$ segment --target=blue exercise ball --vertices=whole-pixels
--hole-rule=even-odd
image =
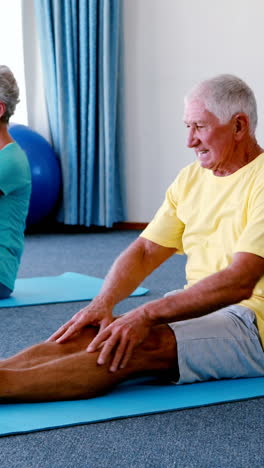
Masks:
[[[27,221],[27,226],[39,223],[53,211],[59,198],[62,182],[60,164],[57,156],[49,142],[39,134],[23,124],[11,124],[9,128],[9,132],[13,138],[26,153],[30,166],[32,181],[32,190]]]

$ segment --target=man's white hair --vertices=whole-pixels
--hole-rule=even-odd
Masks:
[[[203,101],[207,110],[215,115],[219,119],[221,123],[227,123],[236,113],[243,113],[247,115],[249,120],[249,126],[250,134],[254,136],[257,125],[257,106],[255,96],[251,88],[241,79],[233,75],[227,74],[223,74],[204,81],[195,86],[185,97],[185,104],[194,99],[199,99]]]

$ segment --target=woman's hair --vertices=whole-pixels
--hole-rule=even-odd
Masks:
[[[243,113],[247,115],[249,119],[249,124],[250,134],[254,136],[257,124],[257,106],[254,94],[250,87],[241,79],[233,75],[227,74],[223,74],[204,81],[194,87],[185,97],[185,103],[186,103],[194,99],[200,99],[204,102],[206,109],[218,117],[221,123],[227,123],[236,113]]]
[[[19,101],[19,89],[16,81],[13,74],[9,68],[4,65],[0,65],[0,102],[3,102],[5,104],[6,110],[4,114],[1,118],[0,121],[8,123],[10,118],[14,113],[16,106]]]

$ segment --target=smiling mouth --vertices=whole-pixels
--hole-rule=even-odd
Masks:
[[[205,156],[208,152],[208,150],[201,150],[203,151],[199,151],[197,152],[197,156],[200,160],[200,157],[202,160],[203,156]]]

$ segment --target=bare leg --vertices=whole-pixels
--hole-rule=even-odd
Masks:
[[[57,359],[61,358],[66,356],[86,349],[88,345],[92,340],[97,332],[97,328],[93,327],[87,327],[82,334],[77,335],[74,339],[67,342],[62,346],[54,342],[42,342],[21,351],[15,355],[3,360],[0,360],[0,369],[6,368],[13,369],[19,369],[32,367],[41,364]]]
[[[109,372],[108,366],[98,366],[96,362],[99,353],[87,353],[86,348],[88,343],[96,333],[96,329],[90,328],[85,329],[79,336],[69,342],[69,347],[55,343],[43,343],[16,355],[15,360],[9,359],[9,367],[0,367],[0,398],[4,401],[47,401],[83,398],[90,398],[105,393],[113,388],[116,384],[133,376],[151,373],[159,375],[172,371],[177,374],[177,349],[174,334],[168,326],[162,325],[153,328],[149,336],[141,345],[137,347],[127,367],[114,373]],[[38,354],[45,355],[44,362]],[[20,368],[20,359],[23,364]]]

